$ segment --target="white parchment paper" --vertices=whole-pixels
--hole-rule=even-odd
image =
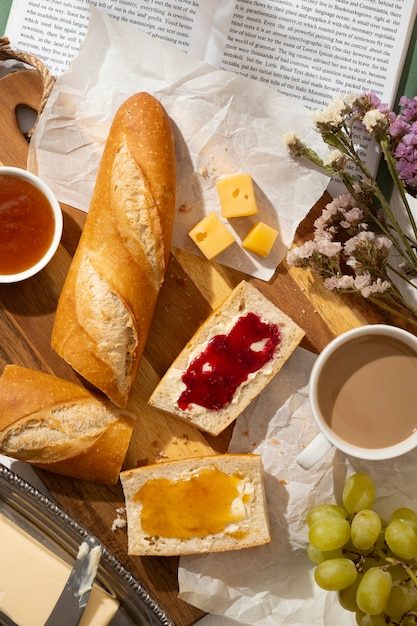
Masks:
[[[343,453],[331,450],[322,461],[309,471],[303,470],[296,462],[296,457],[318,432],[312,418],[308,398],[308,379],[316,355],[298,347],[283,368],[263,392],[237,420],[230,447],[230,452],[252,452],[261,454],[266,472],[266,488],[273,542],[262,547],[232,552],[181,557],[179,571],[180,597],[207,612],[225,616],[243,624],[274,626],[278,625],[339,626],[352,626],[355,622],[353,614],[339,607],[336,593],[322,591],[315,584],[312,576],[314,567],[305,556],[307,541],[306,512],[309,507],[324,502],[339,502],[343,484],[349,474],[358,471],[368,472],[376,483],[377,501],[374,508],[386,519],[395,508],[403,506],[417,507],[417,450],[393,460],[370,462],[346,457]]]
[[[214,181],[221,176],[249,171],[254,181],[259,213],[256,217],[224,220],[238,242],[217,257],[215,261],[266,280],[270,278],[292,242],[295,229],[325,190],[328,182],[327,176],[290,161],[282,144],[282,137],[286,131],[294,130],[320,151],[322,146],[320,136],[311,129],[310,115],[300,102],[279,94],[262,83],[220,70],[190,57],[169,44],[141,33],[134,26],[115,21],[93,6],[87,35],[68,71],[58,78],[31,141],[28,166],[49,184],[61,202],[88,211],[99,163],[111,122],[118,107],[134,92],[147,91],[159,99],[172,119],[176,140],[177,162],[177,208],[172,245],[199,254],[187,232],[210,211],[221,214]],[[267,260],[243,250],[239,244],[253,223],[260,219],[279,231],[277,242]]]

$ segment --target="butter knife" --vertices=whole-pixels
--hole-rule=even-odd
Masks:
[[[75,563],[64,588],[56,603],[54,608],[44,626],[78,626],[85,608],[87,604],[96,575],[100,560],[102,547],[99,541],[93,537],[88,537],[80,545]]]

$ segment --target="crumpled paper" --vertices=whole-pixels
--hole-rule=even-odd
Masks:
[[[87,211],[92,193],[102,152],[114,114],[123,101],[135,92],[148,91],[161,101],[172,119],[175,134],[178,167],[176,212],[172,246],[200,255],[199,251],[188,236],[188,231],[211,211],[221,212],[214,181],[219,177],[249,171],[254,181],[259,210],[257,216],[224,221],[239,243],[255,221],[262,220],[280,232],[272,252],[266,259],[247,252],[236,243],[216,258],[217,262],[268,281],[291,245],[296,228],[326,189],[328,176],[292,161],[282,144],[283,133],[294,130],[320,152],[322,145],[321,137],[311,129],[310,114],[300,102],[279,94],[262,83],[214,67],[191,57],[167,43],[144,34],[131,25],[115,21],[92,5],[87,35],[69,69],[57,79],[31,141],[27,168],[35,172],[48,184],[62,203]]]
[[[318,432],[312,416],[308,398],[308,379],[316,356],[302,348],[297,348],[281,370],[259,397],[249,406],[236,422],[229,451],[236,453],[250,452],[261,454],[265,470],[265,484],[272,535],[271,543],[261,547],[223,553],[181,557],[179,572],[180,598],[209,613],[225,616],[242,624],[273,626],[277,624],[319,626],[354,626],[354,615],[340,607],[336,593],[324,591],[318,588],[313,579],[313,564],[308,561],[305,553],[308,531],[305,522],[306,513],[311,506],[325,502],[339,503],[344,482],[349,475],[358,471],[368,472],[376,484],[377,498],[374,508],[386,520],[392,511],[401,506],[417,509],[417,450],[396,459],[370,462],[353,458],[333,449],[308,472],[296,463],[296,457]]]

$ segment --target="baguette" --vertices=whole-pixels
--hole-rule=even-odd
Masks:
[[[106,484],[115,484],[118,480],[135,422],[134,416],[106,401],[102,402],[83,387],[48,374],[15,365],[6,365],[0,380],[0,453],[31,464],[39,468],[75,478]]]
[[[175,206],[175,157],[173,133],[168,115],[160,103],[149,94],[139,93],[125,101],[115,115],[103,153],[86,222],[59,299],[52,335],[51,343],[56,352],[84,378],[104,393],[119,407],[126,407],[148,335],[156,302],[169,258]]]
[[[304,331],[292,320],[266,298],[250,283],[242,281],[219,308],[213,312],[194,335],[169,368],[149,398],[149,404],[190,423],[199,429],[215,436],[224,430],[249,404],[278,372],[304,336]],[[249,343],[245,354],[241,350],[246,338],[237,336],[235,340],[235,348],[230,348],[231,340],[223,346],[222,357],[210,354],[198,365],[197,360],[204,351],[213,344],[213,338],[225,336],[231,339],[231,331],[246,314],[253,314],[265,324],[257,341],[266,338],[270,324],[278,333],[277,344],[264,364],[247,375],[246,379],[239,380],[239,366],[252,356],[254,351],[249,349]],[[184,382],[184,373],[190,372],[191,381]],[[257,348],[255,341],[251,346]]]
[[[260,455],[244,454],[226,454],[180,460],[174,460],[125,471],[120,474],[126,506],[128,537],[128,554],[169,556],[234,550],[262,545],[271,541],[263,478],[263,467]]]

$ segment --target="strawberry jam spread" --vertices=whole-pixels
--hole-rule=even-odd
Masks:
[[[220,334],[213,337],[209,342],[205,350],[192,361],[182,377],[182,381],[186,386],[178,401],[179,408],[183,410],[189,409],[191,404],[196,404],[211,410],[218,410],[223,408],[231,402],[238,387],[247,380],[249,374],[256,372],[264,366],[273,356],[275,351],[281,340],[281,333],[279,328],[276,324],[263,322],[259,316],[251,312],[240,317],[229,334]]]

